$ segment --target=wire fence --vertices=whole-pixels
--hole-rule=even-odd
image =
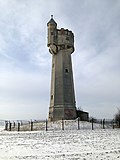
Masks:
[[[78,118],[74,120],[62,120],[51,122],[47,120],[42,120],[20,121],[5,121],[5,127],[4,125],[6,131],[38,131],[42,130],[47,131],[51,131],[56,130],[54,131],[63,130],[79,130],[92,129],[90,130],[99,129],[113,129],[119,127],[120,127],[120,122],[115,122],[115,120],[113,119],[93,119],[93,118],[86,122],[84,121],[80,121],[80,118]]]

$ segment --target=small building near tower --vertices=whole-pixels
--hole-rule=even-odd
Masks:
[[[79,109],[76,110],[77,114],[77,117],[79,117],[81,121],[89,121],[89,113]]]

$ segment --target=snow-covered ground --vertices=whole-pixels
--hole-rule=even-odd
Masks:
[[[93,130],[89,129],[84,129],[80,130],[67,130],[61,131],[63,130],[53,131],[38,131],[28,132],[30,131],[24,132],[10,132],[2,130],[0,132],[0,160],[21,160],[25,159],[30,160],[63,160],[120,160],[120,129],[97,129]]]

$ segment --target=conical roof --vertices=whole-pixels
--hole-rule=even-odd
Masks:
[[[54,15],[51,15],[51,19],[50,20],[47,24],[48,26],[49,23],[57,25],[58,24],[54,21],[53,16]]]

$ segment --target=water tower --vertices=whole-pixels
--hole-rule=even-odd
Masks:
[[[75,97],[74,88],[73,75],[72,66],[71,55],[74,51],[74,35],[71,30],[70,32],[68,29],[60,28],[62,29],[57,29],[57,24],[54,20],[52,15],[51,18],[49,22],[47,23],[48,33],[48,39],[47,46],[49,47],[49,51],[52,55],[52,67],[51,86],[50,99],[49,116],[49,120],[52,121],[60,120],[62,119],[71,120],[76,118],[76,108]]]

